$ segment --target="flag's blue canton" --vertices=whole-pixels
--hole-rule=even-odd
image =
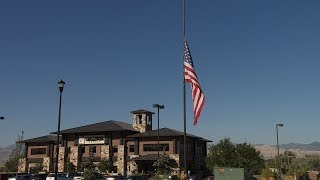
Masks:
[[[192,68],[193,66],[194,68],[193,63],[190,52],[186,41],[184,44],[184,58],[185,62],[186,62],[192,66]]]

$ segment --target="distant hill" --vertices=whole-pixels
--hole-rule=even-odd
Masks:
[[[0,165],[2,165],[7,161],[12,150],[14,146],[15,145],[13,145],[3,148],[0,147]]]
[[[320,152],[320,142],[314,142],[309,144],[293,143],[279,145],[279,149],[280,153],[282,153],[286,150],[289,150],[293,152],[299,157],[304,157],[305,155],[318,154],[319,156]],[[269,159],[273,157],[277,156],[277,146],[275,145],[264,145],[258,144],[260,145],[254,145],[255,148],[261,152],[265,159]]]
[[[309,151],[320,151],[320,142],[313,142],[309,144],[292,143],[279,145],[280,148],[285,149],[297,149]]]

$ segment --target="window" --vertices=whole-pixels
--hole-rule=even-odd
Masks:
[[[113,152],[116,153],[118,152],[118,147],[116,146],[113,147]]]
[[[85,151],[85,147],[83,145],[80,150],[82,154],[83,153],[84,155]]]
[[[192,150],[193,146],[191,144],[187,144],[186,149],[187,147],[187,152],[192,152]]]
[[[158,144],[144,144],[143,146],[143,150],[146,151],[158,151]],[[159,144],[159,151],[169,151],[169,144]]]
[[[147,116],[147,123],[148,125],[152,125],[152,117],[151,116]]]
[[[134,145],[129,145],[129,152],[134,152]]]
[[[31,151],[31,155],[41,155],[46,154],[46,148],[32,148]]]
[[[91,148],[90,146],[90,152],[95,154],[96,152],[96,146],[92,146]]]
[[[137,124],[142,124],[142,115],[137,115]]]
[[[202,154],[202,148],[200,147],[196,147],[196,153],[198,154]]]

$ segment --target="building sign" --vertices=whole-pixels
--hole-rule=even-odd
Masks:
[[[79,138],[79,144],[104,144],[105,142],[105,138],[101,137],[88,137],[86,138]]]

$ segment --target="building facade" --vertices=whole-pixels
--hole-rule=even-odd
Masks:
[[[63,172],[66,163],[71,162],[78,168],[87,160],[90,154],[94,156],[94,162],[99,163],[102,159],[109,160],[113,166],[113,172],[124,175],[138,173],[152,173],[156,170],[152,165],[158,158],[158,134],[159,136],[159,153],[169,155],[175,173],[179,173],[183,169],[184,135],[182,132],[167,128],[152,130],[152,115],[155,113],[145,110],[132,111],[132,124],[112,120],[64,130],[60,131],[58,167],[58,172]],[[56,131],[51,135],[30,139],[24,141],[26,149],[25,157],[19,160],[19,172],[29,172],[40,164],[45,172],[53,172],[56,161],[56,147],[57,143]],[[207,153],[207,142],[211,141],[187,133],[187,168],[192,172],[200,172],[205,169],[204,160]]]

